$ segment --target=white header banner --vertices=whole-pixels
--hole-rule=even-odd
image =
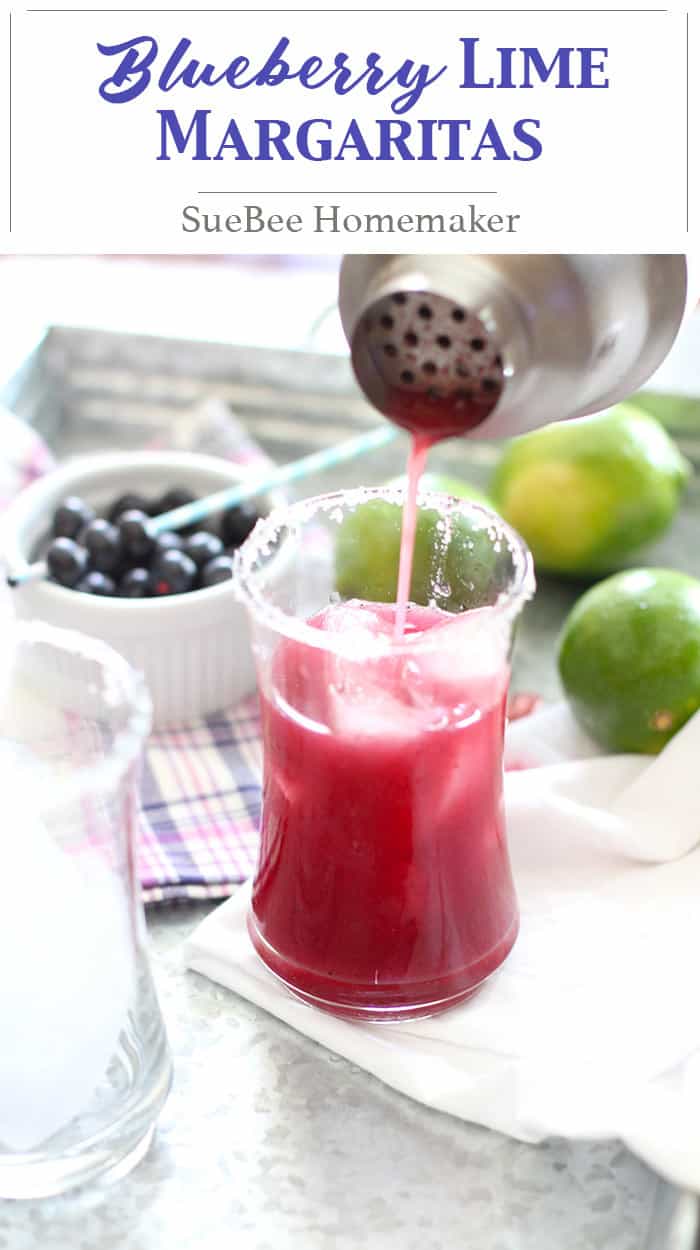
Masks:
[[[605,251],[687,251],[696,213],[693,122],[699,105],[688,71],[694,19],[676,10],[335,10],[26,10],[7,11],[4,34],[8,75],[0,209],[4,251],[78,252]]]

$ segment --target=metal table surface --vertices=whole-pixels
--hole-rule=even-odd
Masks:
[[[175,1083],[148,1156],[128,1177],[42,1202],[0,1204],[0,1250],[200,1250],[345,1250],[362,1246],[393,1250],[699,1250],[697,1202],[658,1179],[620,1144],[552,1141],[540,1146],[524,1145],[414,1103],[247,1002],[182,967],[182,941],[211,905],[181,904],[151,909],[148,916],[154,971],[174,1053]],[[154,353],[145,341],[60,331],[39,352],[10,390],[17,407],[41,425],[48,401],[61,404],[61,419],[51,435],[60,449],[74,449],[76,425],[95,419],[100,430],[117,394],[121,411],[145,386],[135,371],[153,368]],[[300,427],[285,374],[286,411],[250,392],[229,351],[226,384],[215,366],[222,348],[209,354],[198,344],[196,378],[208,375],[207,393],[235,394],[252,428],[274,455],[291,454],[326,439],[328,404],[312,402]],[[515,687],[555,695],[554,642],[562,618],[580,587],[545,581],[524,619],[517,643]],[[689,568],[697,565],[699,499],[694,495],[670,538],[656,550],[653,558]],[[451,447],[435,457],[436,466],[484,480],[492,451]],[[325,362],[322,391],[338,389],[338,413],[353,426],[369,417],[346,393],[342,368]],[[158,399],[163,360],[150,378],[149,405],[190,401],[197,387],[184,384],[187,362],[178,346],[177,386]],[[400,468],[401,449],[395,446],[374,462],[352,470],[366,481],[379,481]],[[300,406],[304,407],[304,362],[298,357]],[[258,370],[266,362],[244,353],[245,368]],[[268,359],[270,378],[278,367]]]

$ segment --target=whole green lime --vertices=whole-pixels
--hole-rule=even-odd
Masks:
[[[577,601],[566,622],[559,642],[558,665],[563,687],[575,718],[594,740],[612,752],[656,754],[700,707],[700,581],[678,571],[659,569],[636,569],[620,573],[598,583]]]
[[[549,426],[511,441],[504,450],[489,487],[496,509],[524,537],[540,570],[576,576],[603,574],[620,567],[640,548],[661,535],[673,520],[691,468],[661,424],[653,417],[629,404],[621,404],[605,413]]]
[[[507,542],[494,543],[488,515],[475,509],[473,516],[458,514],[446,522],[435,509],[418,508],[410,597],[413,602],[424,605],[432,602],[448,611],[460,611],[494,602],[499,593],[510,585],[514,571],[514,557]],[[403,508],[400,504],[380,499],[369,499],[344,518],[337,532],[335,554],[336,589],[345,598],[358,598],[376,602],[396,601]]]

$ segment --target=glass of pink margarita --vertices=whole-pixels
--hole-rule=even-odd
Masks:
[[[310,1004],[348,1018],[391,1021],[435,1014],[469,997],[504,960],[517,937],[518,915],[505,834],[502,785],[503,740],[513,627],[522,606],[535,590],[531,558],[521,539],[497,515],[475,504],[437,495],[419,496],[420,567],[416,567],[401,636],[397,639],[397,603],[373,601],[360,578],[352,598],[340,597],[338,551],[347,549],[348,526],[359,508],[381,501],[400,515],[401,491],[348,491],[300,502],[261,521],[237,555],[237,584],[251,621],[262,711],[264,780],[261,845],[249,916],[250,937],[263,962],[294,994]],[[382,559],[398,560],[396,544],[391,551],[372,550],[367,565]]]

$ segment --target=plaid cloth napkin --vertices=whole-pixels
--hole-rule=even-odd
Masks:
[[[149,740],[144,759],[140,824],[139,864],[143,898],[146,903],[224,897],[253,871],[257,852],[260,803],[261,754],[257,700],[253,696],[236,707],[186,727],[155,732]],[[238,463],[265,465],[269,460],[227,408],[216,400],[185,411],[169,425],[168,436],[150,444],[223,456]],[[53,457],[39,436],[16,416],[0,408],[0,508],[9,502],[18,492],[53,466]]]
[[[143,899],[146,903],[179,899],[222,898],[231,893],[232,885],[252,875],[257,855],[261,792],[261,744],[257,696],[250,697],[231,709],[179,730],[162,730],[151,735],[144,762],[139,857]]]

